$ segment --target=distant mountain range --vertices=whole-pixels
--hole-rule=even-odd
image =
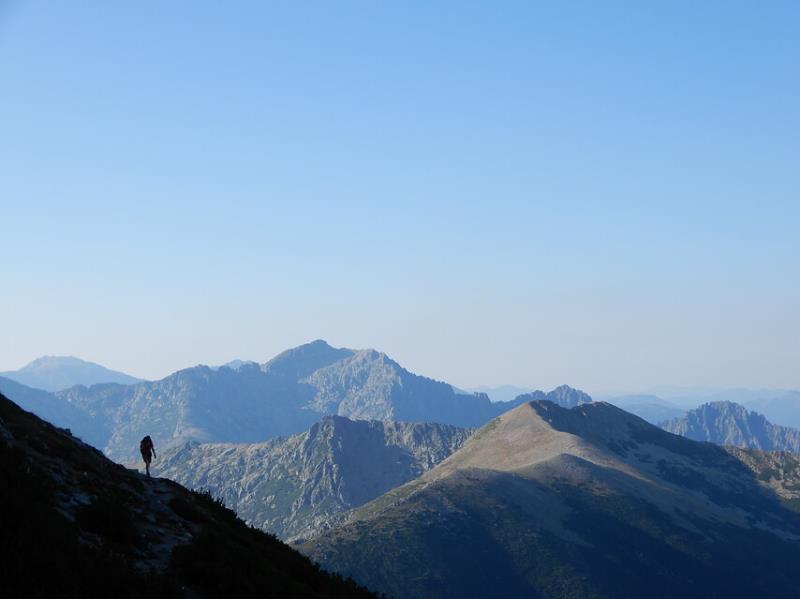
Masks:
[[[89,386],[100,383],[134,384],[141,380],[124,373],[108,369],[98,364],[82,360],[74,357],[58,356],[45,356],[31,362],[19,370],[0,372],[0,376],[23,384],[29,387],[49,391],[58,391],[77,385]]]
[[[489,396],[492,401],[510,401],[521,395],[534,391],[534,389],[523,387],[519,387],[511,385],[504,385],[495,387],[485,386],[481,386],[470,388],[469,391],[477,393],[483,393]]]
[[[327,524],[331,516],[358,506],[418,476],[440,462],[463,444],[472,430],[441,424],[380,421],[355,421],[339,416],[326,416],[306,432],[257,444],[188,444],[159,456],[154,471],[157,475],[170,478],[190,488],[208,490],[250,524],[286,539],[307,536]]]
[[[763,414],[773,422],[781,425],[800,429],[800,391],[786,391],[781,394],[769,397],[763,397],[745,402],[747,408]]]
[[[229,368],[233,370],[237,370],[243,366],[257,364],[255,361],[235,359],[219,366],[211,366],[212,370],[216,370],[222,367]]]
[[[172,481],[144,477],[119,466],[65,432],[24,411],[0,395],[0,511],[3,515],[0,537],[3,561],[0,594],[4,597],[255,597],[366,598],[374,595],[346,580],[323,572],[309,560],[271,536],[250,528],[212,497],[188,491]]]
[[[744,406],[731,402],[722,401],[708,403],[689,411],[685,415],[662,423],[661,427],[670,432],[698,441],[709,441],[717,444],[752,448],[767,451],[784,451],[800,453],[800,430],[776,425],[768,421],[765,416],[748,410]]]
[[[588,395],[565,386],[548,393],[539,392],[508,402],[491,402],[486,395],[456,393],[450,385],[411,373],[384,354],[373,350],[355,350],[335,348],[320,340],[284,352],[262,365],[251,363],[236,364],[237,368],[199,366],[179,371],[159,381],[144,381],[133,385],[97,384],[90,387],[78,386],[55,393],[55,400],[68,403],[83,413],[83,420],[71,423],[72,432],[101,448],[110,458],[123,462],[138,459],[138,442],[145,434],[153,437],[157,448],[183,445],[186,441],[253,443],[280,436],[292,435],[308,429],[323,415],[339,415],[354,419],[434,422],[468,428],[480,426],[492,418],[532,398],[549,398],[567,407],[591,400]],[[15,388],[7,393],[25,407],[26,398]],[[42,415],[63,426],[55,409]],[[9,386],[0,379],[0,392]]]
[[[395,598],[560,597],[797,597],[800,590],[794,567],[800,557],[800,515],[786,508],[770,488],[769,460],[756,459],[746,465],[724,448],[675,436],[609,404],[589,402],[568,410],[546,401],[532,401],[507,412],[475,432],[459,450],[420,477],[336,518],[331,529],[297,546],[317,561]]]
[[[653,424],[658,424],[666,420],[678,417],[684,413],[684,409],[657,396],[653,395],[627,395],[623,396],[604,397],[603,400],[638,416]]]
[[[707,403],[731,402],[740,404],[767,417],[774,424],[796,428],[800,428],[800,391],[730,389],[711,392],[694,391],[694,395],[688,394],[690,390],[684,390],[684,394],[666,398],[657,395],[647,394],[612,396],[600,396],[599,399],[613,404],[639,416],[652,423],[656,424],[682,416],[687,411]]]
[[[657,387],[648,392],[674,404],[686,408],[693,408],[706,403],[721,401],[728,401],[745,405],[755,402],[794,395],[796,396],[800,392],[784,389],[759,389],[737,388],[696,388],[674,387]]]

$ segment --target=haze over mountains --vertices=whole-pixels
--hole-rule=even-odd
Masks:
[[[655,395],[627,395],[623,396],[604,397],[603,400],[617,406],[646,420],[652,424],[658,424],[666,420],[681,416],[686,410]]]
[[[332,347],[323,341],[318,340],[284,352],[264,364],[236,363],[237,368],[199,366],[182,370],[158,381],[143,381],[133,385],[99,384],[90,387],[76,386],[56,393],[53,397],[81,411],[83,417],[72,423],[73,432],[100,448],[111,458],[124,463],[138,458],[138,442],[145,435],[150,434],[158,447],[179,446],[188,441],[252,443],[305,431],[324,415],[338,415],[356,419],[434,422],[469,428],[479,426],[512,407],[533,398],[548,398],[568,406],[592,400],[588,395],[565,386],[548,393],[539,392],[508,402],[491,402],[486,395],[457,393],[451,385],[411,373],[384,354],[373,350],[354,350]],[[7,385],[0,379],[0,392]],[[16,399],[14,390],[9,392],[12,399]]]
[[[779,426],[735,403],[717,402],[686,412],[655,395],[614,397],[616,403],[655,422],[660,415],[679,413],[661,426],[686,437],[755,449],[722,448],[677,437],[629,413],[565,385],[546,393],[532,390],[503,403],[409,372],[380,351],[333,348],[322,340],[290,349],[262,364],[238,360],[222,366],[186,368],[157,381],[76,385],[51,393],[0,377],[0,391],[125,463],[139,463],[138,442],[146,433],[153,437],[160,455],[153,472],[199,490],[210,490],[250,524],[289,540],[327,567],[355,576],[359,582],[397,597],[561,596],[697,596],[757,591],[776,598],[797,593],[799,584],[785,574],[790,562],[800,556],[800,519],[785,507],[800,505],[800,457],[784,451],[800,452],[800,431]],[[186,499],[213,521],[213,506]],[[123,477],[115,482],[124,488],[137,486]],[[165,486],[158,492],[174,498],[174,487]],[[795,399],[788,394],[781,405],[788,406]]]
[[[154,468],[154,474],[170,478],[190,488],[209,490],[248,523],[288,540],[309,535],[328,522],[331,516],[360,505],[418,476],[441,461],[463,444],[472,430],[434,423],[411,423],[384,421],[351,420],[340,416],[326,416],[306,432],[257,444],[190,443],[162,454]]]
[[[549,402],[533,401],[509,411],[477,431],[458,451],[421,477],[340,517],[339,525],[299,546],[324,565],[352,575],[359,581],[396,597],[620,597],[797,596],[800,586],[792,570],[800,555],[800,516],[786,508],[753,471],[725,449],[675,436],[607,403],[587,403],[568,410]]]
[[[786,391],[778,395],[772,395],[747,401],[745,404],[748,409],[756,411],[763,414],[773,422],[785,426],[789,426],[795,428],[800,428],[800,391]]]
[[[135,384],[141,380],[124,373],[108,369],[98,364],[69,356],[44,356],[31,362],[19,370],[0,372],[0,377],[4,377],[34,388],[49,391],[58,391],[77,385],[89,386],[99,383]]]
[[[652,394],[610,395],[602,395],[597,398],[611,403],[643,418],[649,422],[656,424],[679,417],[688,411],[707,403],[728,402],[736,403],[763,414],[775,424],[796,428],[800,428],[800,391],[778,390],[723,389],[714,391],[702,390],[677,390],[663,389],[664,395]]]

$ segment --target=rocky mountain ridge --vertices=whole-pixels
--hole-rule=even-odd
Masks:
[[[153,471],[193,489],[204,489],[221,498],[248,523],[285,539],[294,539],[310,535],[334,515],[360,505],[422,474],[451,454],[469,437],[470,430],[442,424],[355,420],[337,416],[327,416],[303,433],[258,444],[190,444],[167,452],[158,459]]]

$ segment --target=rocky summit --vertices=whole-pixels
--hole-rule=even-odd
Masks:
[[[800,515],[788,509],[765,480],[761,480],[754,469],[723,448],[673,435],[607,403],[586,403],[567,410],[549,401],[533,401],[511,410],[478,430],[457,452],[418,478],[340,517],[332,528],[298,546],[326,567],[352,575],[358,581],[397,598],[545,597],[797,597],[800,584],[793,572],[800,555]]]

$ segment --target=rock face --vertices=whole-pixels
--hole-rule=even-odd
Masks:
[[[100,365],[73,357],[63,356],[46,356],[36,359],[17,371],[0,372],[0,376],[4,377],[34,388],[49,391],[56,391],[69,388],[75,385],[84,385],[88,386],[100,383],[134,384],[140,380],[121,372],[110,370]]]
[[[161,456],[154,471],[191,488],[209,490],[248,523],[285,539],[307,536],[326,524],[333,515],[358,506],[418,476],[440,462],[463,444],[472,431],[442,424],[366,421],[354,421],[340,416],[329,416],[314,424],[309,431],[289,437],[256,444],[190,444]]]
[[[772,491],[742,462],[723,448],[673,435],[602,401],[565,409],[546,401],[533,401],[508,412],[476,431],[458,451],[417,479],[339,517],[331,529],[298,545],[312,558],[394,597],[619,597],[798,596],[800,586],[792,566],[800,556],[800,516],[784,507]]]
[[[0,547],[4,548],[0,592],[4,597],[254,597],[367,597],[373,595],[353,584],[320,571],[304,557],[272,537],[248,527],[231,512],[209,496],[192,492],[171,481],[145,477],[115,464],[62,429],[55,428],[0,396],[0,512],[4,515],[0,531]]]
[[[670,432],[695,440],[739,447],[746,447],[768,451],[784,451],[800,453],[800,430],[775,425],[771,423],[762,415],[755,412],[749,412],[745,407],[735,403],[725,401],[708,403],[688,412],[682,417],[663,422],[661,427]]]
[[[97,445],[112,459],[127,462],[137,459],[139,439],[150,434],[158,449],[184,445],[187,441],[253,443],[280,436],[287,436],[307,430],[323,415],[337,415],[357,419],[435,422],[468,428],[479,426],[501,413],[526,401],[526,395],[511,402],[491,402],[486,395],[456,393],[450,385],[410,373],[384,354],[371,350],[358,351],[331,347],[323,341],[316,341],[285,352],[262,365],[250,363],[237,364],[237,369],[200,366],[179,371],[159,381],[146,381],[133,385],[104,384],[88,387],[78,386],[57,393],[55,397],[79,409],[87,415],[89,424],[73,432]],[[536,393],[567,405],[588,401],[588,395],[562,386],[549,394]]]

